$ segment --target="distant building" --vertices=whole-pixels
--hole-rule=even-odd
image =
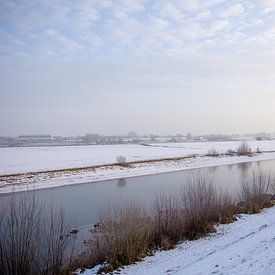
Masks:
[[[19,136],[18,137],[18,141],[23,142],[32,142],[30,143],[39,142],[37,143],[42,142],[51,142],[52,140],[52,136],[50,135],[21,135]]]

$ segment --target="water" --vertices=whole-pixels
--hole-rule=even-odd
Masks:
[[[246,163],[190,170],[129,178],[115,180],[111,180],[60,187],[33,191],[23,192],[15,194],[16,197],[31,196],[35,193],[36,198],[45,204],[45,209],[49,209],[48,206],[52,206],[55,209],[64,209],[74,226],[82,226],[95,223],[98,216],[99,210],[110,204],[114,203],[118,204],[124,201],[133,200],[139,201],[144,205],[150,205],[157,194],[165,192],[179,192],[185,184],[189,182],[192,175],[196,174],[200,174],[209,176],[217,186],[234,194],[238,192],[242,178],[250,174],[253,170],[261,168],[265,171],[275,171],[275,160],[271,161],[266,161]],[[10,198],[15,195],[8,194],[4,195],[0,195],[0,208],[5,208]]]

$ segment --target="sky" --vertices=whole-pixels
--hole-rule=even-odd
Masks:
[[[36,0],[20,0],[14,1],[0,0],[0,136],[27,134],[73,135],[89,133],[112,134],[121,134],[135,131],[141,134],[165,134],[188,133],[197,134],[220,133],[275,132],[275,0],[236,1],[214,0],[63,0],[50,1]]]

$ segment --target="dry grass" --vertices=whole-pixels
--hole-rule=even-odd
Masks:
[[[224,192],[220,191],[218,196],[217,197],[216,205],[214,214],[216,217],[215,221],[218,223],[225,224],[234,222],[236,219],[236,215],[238,211],[237,203],[228,192]]]
[[[270,173],[265,173],[260,170],[258,172],[254,172],[251,176],[243,180],[241,184],[240,200],[242,203],[244,208],[244,212],[251,214],[261,212],[259,211],[265,207],[271,207],[270,200],[270,196],[268,193],[272,185],[272,181]]]
[[[67,234],[68,225],[64,213],[55,215],[52,211],[49,217],[45,217],[42,211],[43,205],[37,201],[35,197],[18,199],[13,196],[7,209],[1,213],[0,234],[0,274],[7,275],[30,274],[30,275],[37,274],[53,275],[54,274],[67,274],[67,265],[70,259],[65,259],[65,254],[69,244],[69,238]]]
[[[153,236],[153,225],[151,220],[143,209],[134,202],[124,204],[124,206],[119,208],[112,208],[110,207],[101,213],[100,220],[100,225],[96,236],[89,249],[93,250],[93,256],[103,261],[108,261],[108,270],[116,268],[122,265],[126,265],[142,259],[146,254],[150,247]]]
[[[181,202],[178,197],[168,194],[161,194],[156,197],[152,208],[153,212],[154,224],[154,242],[156,246],[162,249],[169,249],[173,247],[176,243],[184,237],[185,223],[185,219],[181,205]]]
[[[211,181],[205,177],[198,175],[197,176],[193,176],[192,181],[188,185],[184,187],[182,194],[182,202],[185,213],[185,236],[189,239],[196,239],[209,233],[215,231],[213,224],[213,218],[216,205],[217,193]]]
[[[41,209],[37,204],[37,201],[33,198],[31,202],[27,202],[25,199],[17,203],[13,197],[8,208],[2,214],[1,220],[0,243],[0,274],[35,274],[37,267],[34,260],[36,257],[39,247],[37,241],[40,235]]]

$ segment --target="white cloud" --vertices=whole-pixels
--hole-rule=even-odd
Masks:
[[[209,32],[211,35],[215,35],[217,33],[221,31],[224,31],[230,24],[230,22],[226,20],[216,20],[212,22],[210,28],[209,27]]]
[[[159,2],[156,2],[154,6],[154,9],[157,14],[162,17],[174,21],[180,21],[185,18],[185,16],[183,12],[171,1],[163,1]]]
[[[222,17],[223,18],[235,17],[239,16],[243,14],[245,10],[242,4],[241,3],[237,3],[226,7],[221,8],[218,14],[218,16]]]
[[[212,0],[175,0],[167,1],[161,0],[152,2],[143,0],[82,0],[70,2],[63,0],[55,2],[42,2],[38,5],[35,0],[31,0],[24,2],[8,2],[1,3],[0,14],[3,22],[11,27],[10,39],[2,37],[2,43],[6,45],[7,50],[12,42],[12,37],[23,43],[13,43],[19,51],[24,51],[27,45],[29,50],[38,53],[45,48],[54,56],[55,52],[57,56],[63,52],[75,52],[85,49],[86,54],[94,54],[98,52],[103,56],[105,51],[109,54],[124,53],[128,55],[149,55],[156,51],[165,54],[188,52],[198,52],[212,48],[213,52],[216,48],[220,51],[234,47],[240,49],[242,45],[248,46],[247,41],[256,40],[266,46],[267,41],[272,41],[273,33],[268,31],[275,23],[271,16],[262,16],[262,12],[271,11],[274,6],[275,0],[264,1],[258,0],[252,3],[246,0],[238,1]]]
[[[48,44],[50,48],[52,48],[51,50],[47,50],[52,53],[54,47],[55,47],[57,46],[59,49],[64,50],[64,49],[70,51],[79,50],[83,48],[83,46],[75,41],[67,37],[59,32],[58,30],[54,29],[47,29],[46,31],[46,35],[53,38],[54,39],[49,42],[51,43],[46,42],[46,44]]]
[[[260,3],[264,9],[263,8],[263,13],[267,13],[275,11],[275,0],[260,0]]]

